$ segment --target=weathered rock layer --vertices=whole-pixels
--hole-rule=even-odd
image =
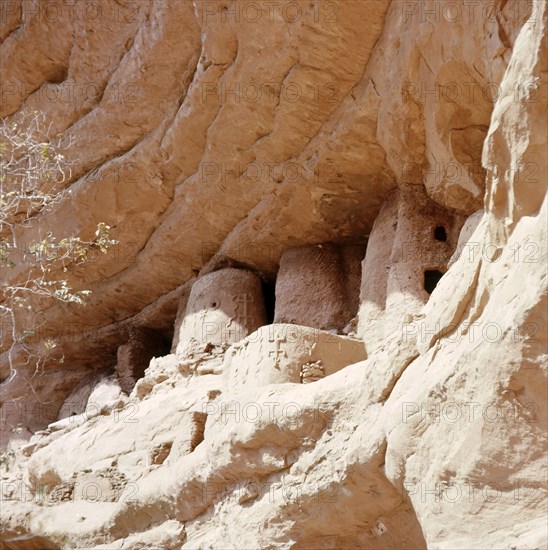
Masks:
[[[90,237],[99,221],[111,225],[117,248],[64,274],[74,288],[93,290],[86,307],[40,302],[31,316],[20,318],[35,329],[34,350],[53,337],[64,360],[54,353],[37,370],[2,324],[0,411],[3,445],[10,445],[2,456],[2,544],[9,549],[38,548],[545,548],[546,485],[547,231],[547,4],[535,0],[455,1],[323,0],[256,2],[245,0],[134,0],[72,3],[9,0],[1,5],[1,115],[13,121],[22,110],[43,110],[73,167],[64,199],[24,230],[25,243],[46,233]],[[22,262],[1,275],[15,282],[29,267]]]

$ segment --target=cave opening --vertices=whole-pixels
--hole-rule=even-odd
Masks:
[[[437,241],[446,242],[447,240],[447,235],[446,230],[444,226],[437,226],[434,231],[434,236]]]
[[[424,273],[424,288],[427,293],[431,294],[436,287],[440,280],[444,275],[442,271],[436,270],[426,270]]]
[[[262,282],[262,290],[264,299],[265,307],[266,314],[267,324],[271,324],[274,322],[275,306],[275,281],[270,282],[263,279]]]

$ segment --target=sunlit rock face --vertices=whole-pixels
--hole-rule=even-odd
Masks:
[[[93,291],[84,306],[41,300],[19,319],[34,335],[24,344],[37,353],[55,339],[54,352],[37,367],[3,321],[0,346],[1,546],[8,548],[215,548],[546,548],[547,319],[547,94],[546,3],[538,0],[496,0],[488,3],[459,0],[258,0],[109,0],[88,2],[5,0],[0,7],[0,115],[11,123],[24,111],[42,111],[71,168],[62,200],[17,236],[26,244],[48,233],[91,239],[99,221],[110,225],[117,247],[59,275],[75,289]],[[1,270],[1,280],[14,283],[27,275],[27,263]]]

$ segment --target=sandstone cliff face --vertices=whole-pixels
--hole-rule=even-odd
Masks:
[[[47,231],[88,236],[101,220],[112,226],[118,250],[68,273],[72,286],[94,291],[85,307],[40,303],[35,324],[58,338],[64,364],[51,357],[39,373],[20,356],[17,375],[10,374],[7,351],[12,343],[2,330],[1,393],[2,442],[14,452],[2,470],[2,543],[7,548],[545,548],[547,273],[547,89],[546,4],[539,1],[498,0],[494,2],[357,0],[288,2],[128,0],[80,3],[12,1],[1,5],[1,116],[14,117],[21,109],[43,110],[74,164],[66,198],[25,232],[26,241]],[[26,266],[1,274],[14,281]]]

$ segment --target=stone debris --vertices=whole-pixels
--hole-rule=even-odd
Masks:
[[[48,495],[48,502],[52,505],[59,502],[68,501],[72,499],[73,494],[76,481],[70,481],[68,482],[63,482],[55,486]]]
[[[301,383],[304,384],[315,382],[325,377],[325,371],[323,366],[321,360],[318,361],[306,363],[301,366]]]

